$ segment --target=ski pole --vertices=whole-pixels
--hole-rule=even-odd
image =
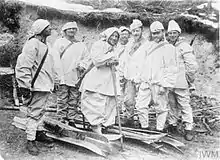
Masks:
[[[122,129],[120,117],[120,112],[118,102],[117,92],[116,81],[115,67],[114,66],[110,66],[112,76],[113,80],[113,84],[114,94],[116,102],[116,110],[118,119],[119,129],[119,133],[121,136],[120,140],[121,144],[121,148],[123,151],[123,142]]]

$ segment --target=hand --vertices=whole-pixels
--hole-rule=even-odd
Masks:
[[[83,67],[79,66],[76,68],[77,72],[77,77],[80,78],[82,76],[86,69]]]
[[[77,69],[80,73],[83,73],[86,69],[84,67],[78,66]]]
[[[160,86],[159,89],[158,95],[163,95],[166,91],[166,89],[164,87]]]
[[[21,94],[25,99],[29,99],[31,97],[31,93],[30,89],[22,87],[19,88]]]
[[[112,65],[117,66],[119,63],[117,59],[110,59],[110,60],[106,62],[106,66],[114,66]]]
[[[138,92],[140,87],[140,83],[135,83],[136,91]]]

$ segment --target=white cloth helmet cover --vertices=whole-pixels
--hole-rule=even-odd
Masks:
[[[78,27],[76,22],[74,21],[72,22],[68,22],[65,24],[64,25],[61,30],[63,32],[68,29],[75,28],[78,30]]]
[[[130,29],[124,26],[121,26],[119,29],[120,34],[121,33],[126,30],[130,33]]]
[[[156,32],[160,30],[164,30],[163,24],[161,22],[157,21],[153,22],[150,26],[150,31],[152,32]]]
[[[167,32],[174,31],[179,31],[177,32],[181,33],[181,29],[177,22],[174,20],[170,20],[168,24],[168,28]]]
[[[50,22],[46,20],[42,19],[37,19],[32,25],[30,32],[30,37],[32,37],[32,36],[40,34],[44,29],[50,25]]]
[[[141,21],[137,19],[133,19],[133,21],[131,25],[130,26],[130,30],[134,30],[135,29],[143,26],[142,22]]]

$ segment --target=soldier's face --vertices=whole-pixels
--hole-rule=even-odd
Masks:
[[[76,35],[77,29],[75,28],[70,28],[65,30],[66,35],[70,37],[74,37]]]
[[[42,35],[46,37],[51,35],[51,31],[52,29],[50,25],[48,26],[42,31]]]
[[[170,42],[176,42],[179,36],[179,32],[177,31],[172,31],[168,32],[168,38]]]
[[[118,32],[114,32],[110,37],[109,36],[108,43],[113,46],[117,44],[119,39],[119,35]]]
[[[120,33],[120,42],[123,43],[127,43],[130,36],[130,35],[129,31],[125,30],[124,31]]]
[[[155,32],[151,32],[152,38],[152,40],[156,42],[157,43],[158,43],[163,40],[164,40],[164,35],[163,30],[159,30]]]
[[[142,27],[138,27],[140,28],[136,28],[131,31],[134,38],[136,40],[140,39],[142,35],[143,30]]]

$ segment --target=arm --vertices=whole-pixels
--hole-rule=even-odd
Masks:
[[[195,78],[195,74],[198,68],[198,64],[197,64],[195,55],[193,54],[193,50],[191,46],[189,44],[185,43],[184,43],[181,48],[180,51],[182,57],[184,61],[186,73],[187,80],[189,83],[193,83]]]
[[[100,42],[94,44],[91,49],[91,57],[93,64],[97,67],[99,67],[106,66],[106,65],[110,60],[114,59],[115,55],[111,52],[112,50],[112,48],[110,48],[105,44],[104,43],[106,42],[102,42],[98,41]]]
[[[62,63],[60,57],[60,55],[62,51],[61,47],[62,48],[60,44],[60,40],[58,40],[60,39],[56,40],[52,48],[50,49],[52,49],[51,53],[52,51],[54,65],[53,67],[54,73],[54,77],[55,83],[61,83],[59,82],[63,81],[64,77],[64,75]]]
[[[22,54],[19,58],[15,69],[16,73],[16,77],[19,87],[30,89],[31,88],[32,74],[31,70],[34,65],[38,51],[37,45],[36,41],[31,40],[26,43],[23,49]]]
[[[90,54],[85,44],[82,44],[83,51],[81,56],[80,59],[80,60],[77,65],[79,68],[88,69],[88,68],[91,63],[91,59]]]
[[[176,82],[177,74],[177,67],[176,56],[176,52],[175,47],[168,45],[170,46],[166,47],[166,50],[162,60],[163,61],[162,67],[161,80],[158,84],[165,88],[173,88]]]
[[[52,57],[52,66],[54,81],[55,84],[59,84],[61,80],[61,73],[62,65],[60,60],[59,53],[53,48],[49,47],[49,51]]]

